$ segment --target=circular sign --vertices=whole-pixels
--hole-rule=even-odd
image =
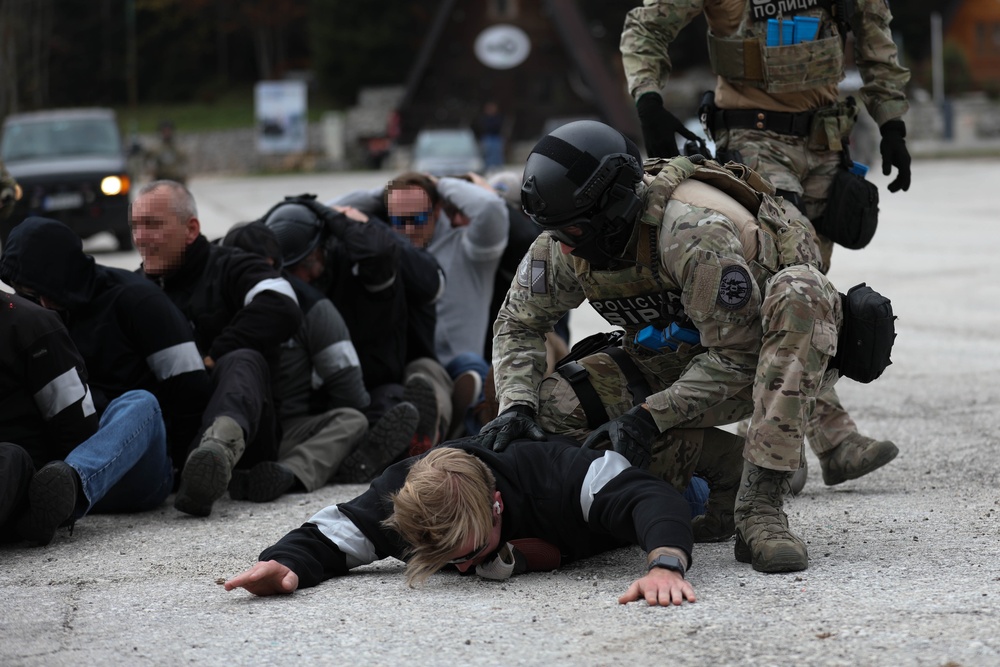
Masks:
[[[518,27],[507,24],[499,24],[487,28],[481,32],[475,40],[474,51],[479,61],[488,67],[495,69],[509,69],[520,65],[529,55],[531,48],[530,41],[526,33]]]

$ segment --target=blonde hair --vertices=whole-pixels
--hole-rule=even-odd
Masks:
[[[398,533],[409,546],[406,580],[411,587],[422,582],[445,565],[455,550],[472,535],[475,546],[488,543],[493,527],[492,503],[496,485],[492,472],[480,459],[460,449],[443,447],[434,449],[412,466],[401,489],[390,497],[394,509],[393,514],[382,523]]]

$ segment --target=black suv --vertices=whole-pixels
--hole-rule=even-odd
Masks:
[[[114,111],[110,109],[91,108],[43,111],[8,115],[4,121],[0,157],[21,188],[23,193],[10,216],[0,223],[0,244],[4,243],[12,228],[29,216],[36,215],[63,221],[84,238],[103,231],[112,232],[122,250],[132,248],[132,241],[128,218],[129,192],[131,180],[127,170],[127,161]]]

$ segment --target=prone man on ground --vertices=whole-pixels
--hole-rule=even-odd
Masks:
[[[618,600],[622,603],[644,599],[651,605],[675,605],[695,601],[694,589],[683,577],[691,562],[692,541],[688,503],[665,482],[633,466],[619,453],[583,449],[572,439],[555,438],[546,443],[514,442],[501,453],[488,450],[467,439],[450,442],[389,467],[364,494],[348,502],[327,507],[260,554],[260,563],[224,583],[227,591],[242,587],[256,595],[288,594],[388,556],[407,561],[406,575],[411,587],[447,566],[488,579],[501,580],[522,572],[552,570],[564,563],[630,544],[639,544],[647,553],[646,572]]]

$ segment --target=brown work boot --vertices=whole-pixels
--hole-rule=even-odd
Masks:
[[[824,483],[831,486],[866,475],[887,464],[897,456],[899,451],[896,445],[889,441],[878,441],[855,432],[849,435],[834,449],[820,456],[820,461]]]
[[[705,514],[695,517],[692,521],[692,528],[695,542],[717,542],[724,541],[732,537],[735,531],[734,509],[743,467],[743,457],[744,437],[714,428],[705,429],[701,454],[695,470],[708,484],[710,489]]]
[[[736,533],[735,556],[738,562],[750,562],[755,570],[763,572],[788,572],[804,570],[808,567],[808,555],[805,543],[789,530],[787,517],[783,510],[783,498],[790,493],[791,472],[769,470],[745,461],[735,509]]]
[[[181,474],[181,481],[174,503],[175,508],[183,512],[197,516],[209,516],[213,503],[225,494],[230,483],[233,469],[245,450],[245,437],[241,427],[231,417],[221,416],[216,418],[203,435],[198,447],[188,456]]]

